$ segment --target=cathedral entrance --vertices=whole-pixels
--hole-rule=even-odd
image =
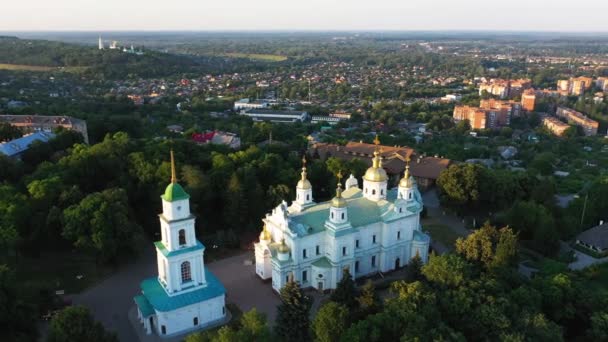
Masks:
[[[400,258],[397,258],[395,261],[395,269],[399,269],[401,265],[400,264]]]

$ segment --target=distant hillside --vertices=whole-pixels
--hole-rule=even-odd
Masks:
[[[194,57],[162,53],[154,51],[145,51],[145,55],[136,55],[114,50],[99,50],[94,47],[69,44],[60,42],[40,40],[26,40],[13,37],[0,37],[0,63],[27,66],[60,67],[87,67],[82,69],[84,73],[97,75],[104,78],[122,78],[130,76],[147,77],[159,77],[175,74],[195,72],[210,72],[212,66],[216,69],[223,68],[222,64],[210,57]]]

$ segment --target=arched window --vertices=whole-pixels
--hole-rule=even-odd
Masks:
[[[187,261],[186,261],[181,264],[181,271],[182,283],[190,282],[192,280],[191,276],[191,272],[190,263]]]
[[[341,219],[344,220],[345,216],[345,215],[343,212],[341,215]]]
[[[376,194],[376,190],[374,189],[372,189],[372,195],[375,195]]]
[[[402,208],[400,206],[399,211],[401,214],[402,212]]]
[[[179,241],[179,245],[182,246],[186,244],[186,240],[185,231],[184,229],[180,229],[178,233]]]
[[[332,220],[334,218],[334,214],[332,211],[331,216]]]
[[[369,193],[368,192],[368,189],[366,187],[365,189],[365,194]]]
[[[409,199],[413,198],[412,197],[412,193],[409,193]]]
[[[310,199],[310,195],[307,194],[306,196],[306,200],[309,201]]]

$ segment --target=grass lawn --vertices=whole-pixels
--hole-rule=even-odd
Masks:
[[[58,69],[56,67],[40,66],[27,65],[7,64],[0,63],[0,70],[4,70],[25,71],[50,71],[54,69]]]
[[[456,240],[461,236],[448,226],[440,224],[436,224],[430,223],[432,224],[423,224],[423,230],[428,232],[433,240],[439,241],[448,248],[453,249],[455,245]]]
[[[254,60],[266,61],[271,62],[280,62],[289,59],[285,56],[269,54],[259,54],[237,53],[226,53],[221,55],[225,56],[237,58],[246,58]]]
[[[77,293],[98,282],[113,272],[113,268],[109,266],[101,266],[96,263],[95,258],[79,253],[54,253],[50,254],[45,254],[38,258],[20,256],[17,262],[16,271],[17,278],[24,286],[34,289],[47,288],[53,291],[64,290],[66,294]],[[80,279],[76,277],[82,275]]]
[[[29,71],[46,72],[55,70],[69,72],[73,72],[75,73],[83,71],[87,69],[87,67],[58,67],[42,66],[26,65],[10,64],[0,63],[0,70],[23,71]]]

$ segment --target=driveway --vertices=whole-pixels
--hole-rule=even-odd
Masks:
[[[136,262],[125,266],[119,271],[100,283],[73,298],[74,304],[87,306],[95,317],[99,321],[109,330],[115,331],[118,335],[120,341],[130,342],[138,340],[128,319],[128,311],[134,305],[133,297],[140,293],[139,285],[142,280],[157,275],[155,252],[154,247],[146,249]],[[269,322],[273,323],[276,316],[276,308],[280,301],[279,297],[273,292],[270,284],[262,282],[255,274],[255,266],[248,261],[253,260],[253,252],[249,251],[232,257],[210,263],[205,265],[221,280],[227,291],[227,302],[236,304],[242,311],[247,311],[254,307],[267,315]]]

